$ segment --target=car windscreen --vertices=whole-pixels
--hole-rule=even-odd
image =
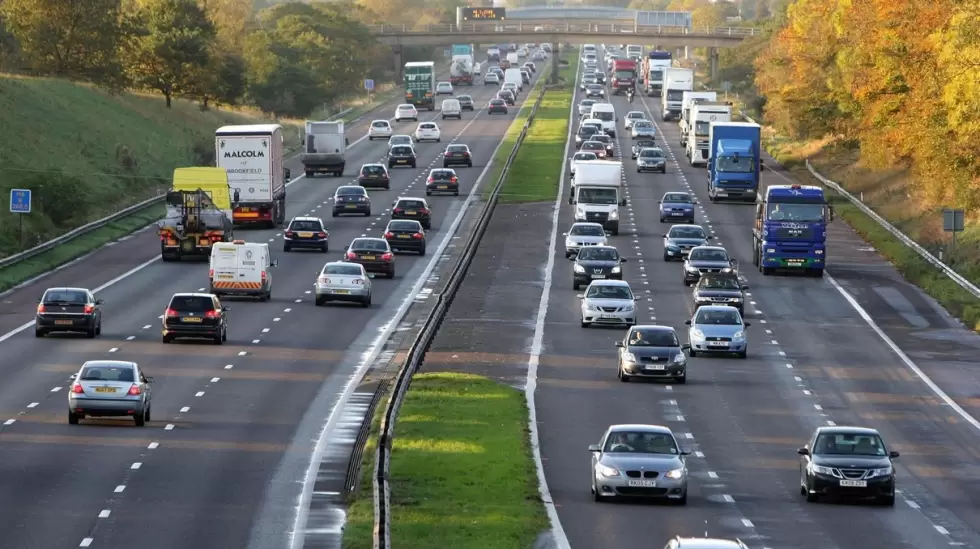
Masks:
[[[413,148],[406,146],[396,146],[392,148],[392,154],[397,155],[411,155],[413,152]]]
[[[740,290],[741,286],[738,280],[734,277],[703,277],[700,282],[701,288],[710,289],[733,290]]]
[[[715,310],[700,308],[695,319],[695,324],[700,325],[741,325],[741,320],[738,314],[734,309],[730,310]]]
[[[619,257],[617,251],[609,248],[595,248],[587,247],[580,250],[577,256],[578,260],[593,261],[618,261]]]
[[[374,251],[387,251],[388,246],[386,242],[382,240],[370,239],[355,239],[349,248],[353,250]]]
[[[430,178],[433,180],[439,180],[450,181],[455,175],[454,173],[446,170],[433,170],[430,174]]]
[[[387,128],[389,127],[389,123],[385,121],[377,121],[372,124],[373,127],[378,128]]]
[[[214,309],[213,301],[210,297],[202,296],[174,296],[171,301],[170,308],[183,312],[206,312]]]
[[[591,117],[599,119],[603,121],[609,122],[614,120],[614,113],[605,111],[595,112],[594,110]]]
[[[655,149],[646,149],[641,151],[639,156],[645,158],[661,158],[664,156],[661,150]]]
[[[316,221],[308,220],[295,220],[289,225],[289,230],[296,231],[320,231],[322,227],[321,226],[320,222]]]
[[[349,264],[332,264],[326,266],[323,271],[323,274],[326,274],[356,276],[361,275],[361,268],[359,265]]]
[[[425,207],[424,203],[420,200],[400,200],[397,205],[398,208],[409,209],[420,209]]]
[[[570,231],[570,235],[579,236],[594,236],[601,237],[606,235],[602,227],[597,225],[574,225]]]
[[[384,175],[385,171],[384,167],[376,165],[370,166],[364,166],[362,169],[362,173],[372,175]]]
[[[690,259],[694,260],[723,262],[728,260],[727,254],[721,250],[704,249],[700,250],[694,249],[690,255]]]
[[[452,145],[447,148],[448,153],[449,152],[453,152],[457,153],[468,152],[468,150],[467,146],[463,145]]]
[[[60,303],[81,304],[85,304],[89,302],[87,292],[79,290],[50,290],[44,294],[43,303]]]
[[[636,328],[630,334],[627,343],[629,346],[652,347],[679,347],[680,344],[674,331],[665,329],[644,329]]]
[[[814,454],[852,455],[863,456],[875,456],[884,457],[887,453],[884,444],[878,435],[869,434],[827,433],[818,436],[813,449]]]
[[[610,434],[603,449],[605,452],[620,453],[655,454],[678,455],[679,451],[675,441],[671,435],[664,433],[636,432],[618,431]]]
[[[668,234],[668,238],[681,239],[705,239],[705,232],[700,228],[696,227],[673,227]]]
[[[669,193],[664,196],[663,201],[665,203],[683,203],[688,204],[693,202],[689,194],[682,193]]]
[[[346,187],[339,187],[337,190],[337,195],[346,196],[362,196],[366,194],[366,190],[362,187],[344,186]]]
[[[633,299],[633,295],[628,287],[621,285],[591,285],[586,294],[585,298],[598,299],[613,299],[624,300]]]
[[[90,365],[83,368],[79,378],[82,381],[104,381],[135,382],[135,376],[133,368],[129,366],[107,365]]]
[[[417,221],[403,220],[390,221],[386,230],[403,232],[410,231],[419,231],[421,227]]]

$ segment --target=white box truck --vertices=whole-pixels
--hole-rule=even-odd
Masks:
[[[518,68],[509,68],[504,71],[504,83],[514,83],[516,86],[518,92],[521,92],[523,88],[523,79],[521,75],[521,70]]]
[[[343,175],[345,167],[345,154],[348,141],[345,135],[344,123],[340,121],[305,121],[305,148],[301,158],[306,177],[312,178],[319,173],[332,174],[339,177]]]
[[[710,150],[709,136],[711,123],[731,122],[732,116],[732,105],[728,102],[715,102],[700,101],[691,104],[690,115],[692,130],[688,132],[688,140],[684,147],[691,166],[706,166]]]
[[[620,216],[619,208],[627,204],[622,192],[623,170],[621,161],[584,161],[577,163],[574,185],[574,195],[569,198],[569,203],[575,206],[574,221],[579,222],[594,222],[599,223],[614,236],[619,234]]]
[[[664,77],[664,91],[662,95],[662,120],[667,121],[676,119],[680,117],[682,105],[683,95],[684,91],[693,91],[693,85],[694,73],[693,69],[671,67],[666,69]]]
[[[679,123],[680,133],[680,139],[679,143],[682,147],[686,145],[690,124],[689,120],[691,105],[696,101],[717,101],[717,92],[711,91],[696,92],[694,91],[688,91],[682,93],[682,99],[681,114]]]
[[[290,171],[284,167],[282,126],[274,124],[223,126],[216,131],[216,167],[224,168],[228,175],[228,182],[233,194],[233,220],[235,224],[250,223],[260,223],[272,227],[284,224],[285,220],[286,183],[291,177]]]

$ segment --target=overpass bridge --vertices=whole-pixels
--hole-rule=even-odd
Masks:
[[[575,7],[541,6],[531,6],[518,8],[506,8],[506,19],[510,21],[561,19],[576,20],[587,20],[598,23],[633,23],[643,26],[670,26],[691,28],[693,24],[692,13],[685,11],[649,11],[627,10],[622,8],[581,6]]]

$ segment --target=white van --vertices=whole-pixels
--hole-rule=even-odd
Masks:
[[[444,99],[442,103],[441,110],[442,119],[450,118],[454,117],[461,120],[462,114],[462,109],[458,99]]]
[[[590,111],[589,118],[601,120],[604,132],[611,137],[616,138],[616,129],[617,117],[613,105],[609,103],[594,103]]]
[[[278,266],[278,259],[272,259],[268,243],[247,243],[241,239],[230,242],[220,242],[213,244],[210,257],[209,278],[210,292],[218,296],[229,295],[256,296],[262,301],[270,300],[273,280],[272,267]]]
[[[510,68],[505,70],[504,77],[504,83],[513,83],[516,85],[518,92],[522,91],[523,87],[523,78],[521,74],[521,70],[518,68]]]

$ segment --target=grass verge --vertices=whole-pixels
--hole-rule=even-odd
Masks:
[[[527,549],[548,524],[538,492],[535,468],[531,455],[527,430],[527,409],[521,392],[479,376],[450,373],[430,373],[415,376],[399,417],[391,460],[392,538],[400,549],[443,547],[458,549]],[[371,437],[365,449],[360,491],[348,510],[343,540],[343,549],[367,549],[371,548],[374,516],[371,482],[377,427],[384,407],[379,405]]]
[[[160,219],[164,213],[163,204],[152,206],[116,221],[106,226],[81,236],[69,242],[30,258],[0,269],[0,293],[86,254],[110,242],[123,237]]]

